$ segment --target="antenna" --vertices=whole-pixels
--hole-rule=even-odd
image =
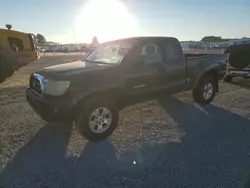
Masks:
[[[11,30],[12,26],[13,25],[7,24],[6,23],[6,28],[9,30]]]

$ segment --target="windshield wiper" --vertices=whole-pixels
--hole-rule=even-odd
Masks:
[[[84,60],[84,61],[92,63],[101,64],[106,64],[111,65],[113,63],[109,63],[102,61],[96,61]]]
[[[86,59],[82,61],[85,62],[94,63],[94,62]]]

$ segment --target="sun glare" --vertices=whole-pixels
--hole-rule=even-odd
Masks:
[[[102,42],[119,38],[128,37],[134,35],[136,31],[136,19],[128,10],[125,5],[117,0],[91,0],[88,4],[84,6],[80,14],[77,18],[75,22],[74,28],[75,36],[77,42],[82,42],[91,41],[94,35],[98,37],[99,42]]]

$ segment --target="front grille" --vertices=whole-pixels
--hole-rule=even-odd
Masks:
[[[41,94],[42,93],[41,86],[39,79],[33,75],[30,77],[30,88],[31,88],[37,92],[37,93]]]

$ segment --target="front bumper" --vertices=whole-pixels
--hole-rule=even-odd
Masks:
[[[65,100],[59,99],[61,100],[54,99],[49,100],[44,98],[40,95],[30,88],[28,88],[26,94],[27,101],[29,104],[38,115],[44,120],[48,122],[66,122],[73,121],[74,119],[75,111],[75,107],[76,105],[68,99],[69,100]]]

